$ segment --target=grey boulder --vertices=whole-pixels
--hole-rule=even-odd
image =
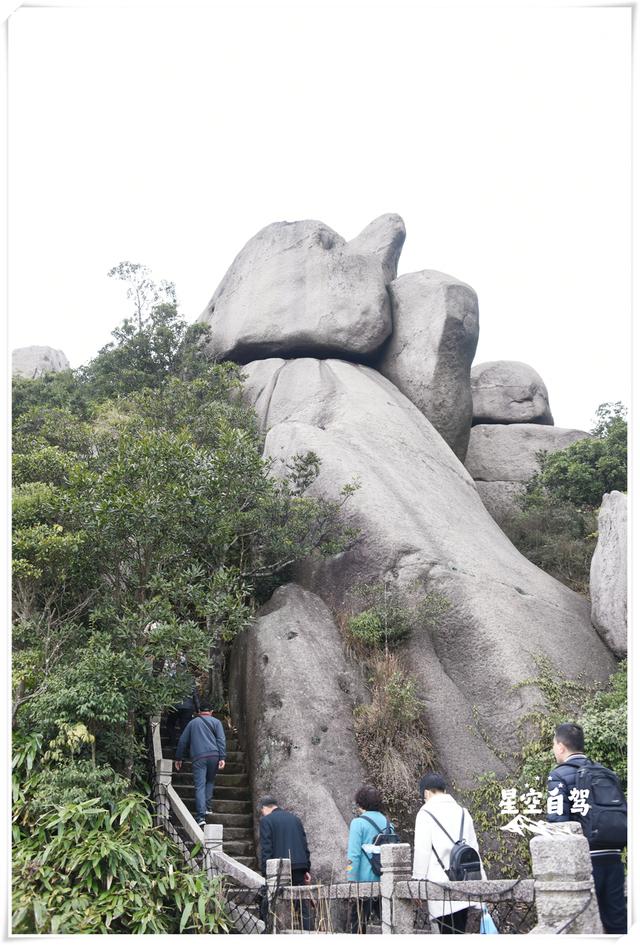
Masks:
[[[494,520],[500,525],[514,513],[520,509],[519,500],[525,492],[526,488],[524,483],[511,481],[487,481],[477,480],[475,484],[479,495],[485,507]]]
[[[598,517],[598,540],[591,563],[590,576],[590,589],[592,622],[602,637],[615,654],[621,658],[627,656],[627,495],[616,490],[604,495]]]
[[[272,223],[256,234],[239,253],[200,317],[211,329],[210,356],[241,362],[278,355],[287,356],[337,354],[353,359],[367,358],[378,350],[391,331],[391,319],[386,280],[395,265],[400,249],[399,224],[373,224],[350,244],[322,222],[306,221]]]
[[[357,477],[361,485],[349,503],[349,516],[361,535],[349,549],[330,559],[309,559],[298,571],[296,579],[337,611],[345,610],[355,583],[387,580],[412,596],[416,586],[445,595],[451,606],[435,631],[417,627],[403,652],[425,704],[424,715],[440,765],[460,788],[470,787],[476,775],[490,770],[507,773],[500,751],[517,748],[517,722],[540,698],[534,687],[514,688],[536,674],[535,657],[543,654],[562,675],[605,680],[614,668],[614,658],[591,625],[589,602],[532,565],[512,545],[484,508],[469,474],[423,414],[385,378],[371,368],[338,361],[270,359],[246,365],[245,397],[255,408],[265,435],[265,454],[273,458],[275,473],[297,453],[314,450],[323,462],[314,489],[335,497],[343,484]],[[321,697],[326,678],[307,677],[304,684],[305,700],[312,705]]]
[[[540,375],[527,364],[517,361],[492,361],[474,365],[471,369],[471,386],[473,401],[473,424],[498,423],[534,423],[546,425],[553,425],[547,389]]]
[[[480,424],[472,427],[465,463],[466,467],[473,479],[486,482],[507,481],[524,483],[540,471],[538,452],[555,452],[589,436],[586,432],[574,429],[567,429],[536,424]]]
[[[345,247],[345,251],[351,254],[376,256],[380,259],[386,284],[390,282],[396,278],[399,259],[406,237],[406,231],[404,222],[398,214],[384,214],[373,221],[356,237],[349,241]]]
[[[359,674],[344,656],[342,639],[327,607],[319,597],[292,583],[276,590],[268,604],[260,610],[252,627],[236,639],[232,652],[230,686],[232,714],[244,736],[250,762],[254,803],[263,795],[273,794],[282,806],[300,816],[307,834],[314,877],[344,879],[348,832],[354,793],[366,779],[358,755],[353,726],[353,706],[364,698],[364,686]]]
[[[12,353],[12,375],[33,379],[48,373],[61,372],[70,368],[69,362],[63,351],[46,346],[38,346],[34,345],[16,349]]]
[[[471,287],[448,275],[436,271],[427,270],[401,276],[389,284],[392,312],[393,332],[376,365],[377,369],[395,385],[428,418],[461,461],[465,457],[472,420],[472,399],[470,381],[470,369],[476,349],[479,328],[477,295]]]

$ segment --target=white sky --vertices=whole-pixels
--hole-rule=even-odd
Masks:
[[[239,1],[195,9],[19,9],[9,21],[9,269],[10,347],[44,343],[65,351],[74,368],[93,356],[128,310],[123,288],[105,276],[110,267],[125,259],[150,265],[156,277],[174,280],[184,317],[197,318],[237,251],[259,228],[277,219],[319,218],[349,239],[381,212],[400,212],[408,228],[399,272],[439,268],[471,284],[479,294],[481,331],[476,361],[506,358],[527,361],[545,378],[557,426],[590,427],[596,405],[605,400],[628,400],[630,308],[630,192],[631,12],[629,8],[437,8],[396,3],[249,4]]]

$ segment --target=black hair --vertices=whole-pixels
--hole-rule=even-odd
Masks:
[[[362,785],[358,790],[355,795],[354,801],[361,809],[366,810],[382,812],[383,808],[383,802],[381,794],[375,787],[367,785]]]
[[[424,775],[420,780],[419,784],[420,798],[424,800],[424,794],[425,790],[435,791],[444,793],[447,789],[447,785],[442,775],[436,772],[432,772]]]
[[[212,711],[212,707],[211,703],[205,700],[204,700],[200,702],[199,712],[208,712]]]
[[[555,728],[555,737],[557,741],[562,743],[569,750],[575,752],[584,752],[584,733],[582,727],[573,723],[562,723]]]
[[[259,801],[258,806],[258,810],[260,810],[264,807],[278,807],[278,801],[272,796],[268,795],[263,797]]]

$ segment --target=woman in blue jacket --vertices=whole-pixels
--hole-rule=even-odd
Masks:
[[[354,817],[350,825],[347,856],[347,878],[349,882],[359,883],[370,882],[378,882],[380,877],[374,873],[371,864],[373,841],[390,823],[383,811],[383,804],[381,794],[375,787],[363,786],[355,794]],[[370,897],[365,899],[359,898],[352,903],[351,926],[351,933],[365,933],[367,922],[372,915],[380,917],[380,908],[379,897]]]

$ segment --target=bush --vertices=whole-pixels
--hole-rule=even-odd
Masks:
[[[546,780],[549,772],[556,764],[552,749],[554,732],[557,724],[573,719],[583,727],[585,735],[585,751],[593,760],[613,769],[619,776],[626,791],[627,761],[627,739],[626,716],[627,694],[627,662],[621,662],[603,690],[588,689],[581,680],[571,680],[560,677],[547,660],[538,659],[538,675],[520,685],[536,685],[542,696],[542,703],[522,720],[520,728],[522,735],[521,749],[517,756],[504,758],[515,773],[502,780],[492,772],[478,779],[476,788],[468,794],[467,802],[475,823],[486,868],[497,878],[531,875],[529,847],[530,835],[520,836],[499,830],[508,822],[508,817],[500,815],[501,790],[515,787],[518,799],[531,789],[542,791],[542,814],[530,815],[535,819],[544,819],[546,815]]]
[[[87,934],[107,932],[125,934],[171,934],[185,931],[199,933],[228,932],[230,925],[224,902],[222,880],[209,878],[203,873],[192,875],[181,871],[179,851],[159,829],[153,827],[147,800],[139,794],[127,794],[119,800],[113,811],[94,799],[62,806],[36,818],[28,790],[14,806],[14,845],[12,929],[14,934]]]
[[[348,634],[355,643],[359,643],[373,649],[387,649],[400,643],[409,637],[413,629],[419,626],[433,628],[450,605],[445,597],[436,593],[420,593],[419,587],[401,588],[386,582],[377,583],[357,585],[353,590],[356,606],[365,606],[359,613],[348,618],[347,625]]]
[[[424,705],[418,697],[416,682],[403,668],[397,654],[377,654],[370,663],[371,704],[357,706],[354,712],[354,727],[360,755],[370,779],[382,792],[396,826],[410,834],[413,828],[417,794],[417,782],[424,769],[433,765],[433,752],[422,717]]]

